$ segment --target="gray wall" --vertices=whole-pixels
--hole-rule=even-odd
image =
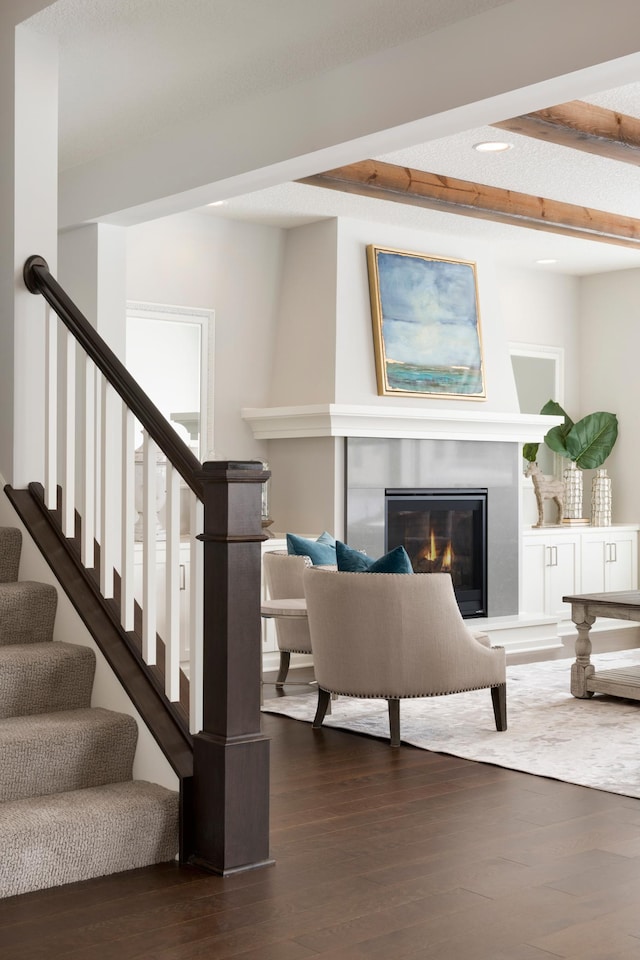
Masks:
[[[349,545],[376,557],[384,553],[384,494],[386,488],[444,487],[481,487],[487,489],[488,586],[488,617],[513,615],[518,613],[519,504],[518,495],[520,457],[516,443],[417,439],[347,438],[346,443],[346,535]]]

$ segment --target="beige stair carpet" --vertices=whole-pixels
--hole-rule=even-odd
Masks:
[[[137,739],[137,725],[132,716],[90,706],[96,659],[92,649],[52,639],[58,594],[52,585],[18,580],[22,533],[18,529],[0,527],[0,850],[0,898],[174,859],[178,851],[178,794],[159,785],[131,779]]]

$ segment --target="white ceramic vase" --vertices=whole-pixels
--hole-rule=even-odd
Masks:
[[[610,526],[612,521],[612,503],[611,478],[608,476],[606,468],[601,467],[596,470],[592,482],[591,511],[591,523],[595,526]]]
[[[567,519],[581,519],[583,515],[583,474],[574,461],[571,461],[564,472],[563,477],[565,486],[564,501],[564,517]]]

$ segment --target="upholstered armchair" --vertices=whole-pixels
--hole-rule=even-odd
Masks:
[[[446,695],[490,687],[497,731],[506,730],[506,670],[504,648],[490,648],[487,636],[473,634],[460,614],[449,574],[382,574],[335,572],[310,568],[303,571],[304,587],[315,674],[319,689],[317,711],[313,726],[321,727],[332,694],[356,697],[386,699],[388,703],[391,746],[400,745],[400,699]]]
[[[265,582],[271,600],[290,600],[304,598],[303,572],[311,565],[311,560],[305,556],[290,555],[282,551],[269,551],[264,554],[263,561]],[[291,653],[311,654],[311,646],[307,617],[293,617],[275,616],[276,637],[280,654],[279,670],[276,681],[276,688],[281,689],[286,679],[289,670]]]

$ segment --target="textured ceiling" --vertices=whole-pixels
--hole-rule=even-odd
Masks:
[[[60,166],[66,169],[153,135],[164,127],[258,93],[271,92],[508,2],[502,0],[200,0],[60,0],[30,21],[40,30],[58,38],[60,49]],[[470,181],[640,218],[639,168],[487,127],[390,154],[380,159]],[[342,216],[480,238],[494,245],[498,258],[531,267],[538,258],[555,258],[559,262],[544,269],[580,274],[640,266],[640,252],[615,245],[581,240],[292,183],[229,200],[224,207],[207,208],[207,215],[288,227],[327,217]],[[640,83],[584,98],[592,103],[640,117]],[[482,155],[472,149],[473,143],[488,139],[508,140],[514,147],[504,154]]]

